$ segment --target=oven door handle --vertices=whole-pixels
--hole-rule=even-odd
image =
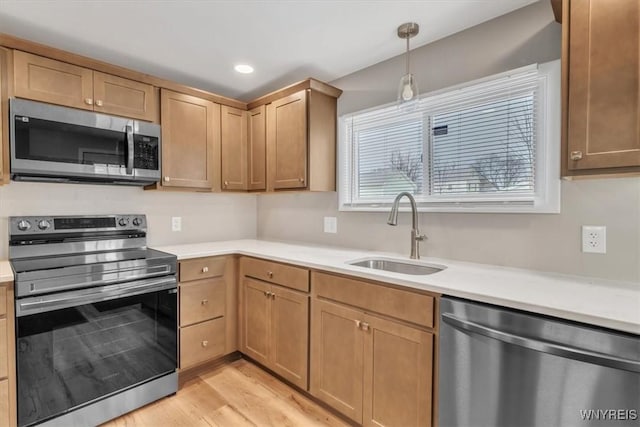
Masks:
[[[120,298],[165,290],[173,290],[177,291],[177,281],[174,275],[169,277],[155,278],[86,289],[43,296],[33,297],[16,300],[16,317],[52,311],[86,304],[90,304]]]

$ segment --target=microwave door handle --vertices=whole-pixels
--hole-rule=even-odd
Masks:
[[[126,132],[127,146],[126,169],[126,174],[131,176],[133,172],[134,150],[133,123],[128,123],[125,128]]]

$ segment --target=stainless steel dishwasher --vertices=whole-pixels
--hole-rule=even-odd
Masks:
[[[569,426],[640,426],[640,337],[634,335],[486,304],[443,296],[441,303],[439,362],[439,427],[532,426],[540,427]]]

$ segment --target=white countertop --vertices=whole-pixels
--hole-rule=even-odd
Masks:
[[[445,265],[445,270],[432,275],[414,276],[348,265],[346,261],[370,257],[387,257],[412,262],[397,254],[255,240],[237,240],[206,243],[158,247],[154,248],[177,255],[179,260],[199,257],[232,254],[247,255],[385,282],[499,305],[592,324],[633,333],[640,334],[640,283],[610,281],[602,279],[572,276],[426,257],[421,262]],[[0,263],[0,281],[2,278],[2,263]]]
[[[13,281],[13,272],[11,267],[9,261],[4,260],[0,260],[0,283],[9,282]]]

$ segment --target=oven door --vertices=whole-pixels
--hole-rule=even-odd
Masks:
[[[175,276],[170,276],[82,290],[16,300],[16,332],[18,415],[18,426],[32,425],[60,415],[114,394],[174,372],[177,368],[177,286]]]

